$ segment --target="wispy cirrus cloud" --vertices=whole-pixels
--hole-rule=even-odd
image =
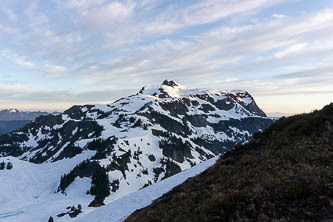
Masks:
[[[31,68],[35,68],[35,64],[27,60],[25,56],[20,56],[14,53],[9,50],[3,50],[5,51],[0,51],[0,56],[20,66],[31,69]]]
[[[290,67],[291,64],[299,63],[299,59],[311,58],[316,57],[315,61],[319,62],[323,59],[327,59],[331,53],[330,42],[327,38],[330,33],[330,29],[333,23],[329,23],[329,21],[333,22],[330,17],[317,21],[317,18],[328,13],[325,9],[324,11],[294,19],[290,19],[283,21],[274,19],[247,25],[233,26],[229,26],[223,25],[202,34],[196,35],[188,38],[188,41],[180,40],[160,40],[150,44],[132,50],[110,61],[96,66],[91,70],[87,69],[82,73],[86,73],[87,82],[98,82],[111,81],[119,75],[123,75],[124,79],[132,75],[137,75],[137,79],[147,75],[152,78],[159,73],[165,72],[170,76],[173,72],[175,77],[178,71],[184,78],[193,77],[196,73],[201,74],[211,74],[218,73],[218,75],[238,75],[246,70],[259,69],[258,66],[262,68],[261,72],[268,69],[280,69]],[[323,37],[323,42],[319,43],[311,35],[319,32],[327,32]],[[268,51],[275,52],[262,58],[260,53],[264,53]],[[255,59],[250,58],[255,54],[257,54]],[[297,34],[297,38],[293,38],[293,34]],[[305,26],[307,23],[309,27]],[[293,33],[289,31],[292,29]],[[303,42],[306,40],[310,42]]]
[[[52,77],[57,77],[61,76],[65,73],[69,71],[68,70],[66,67],[52,64],[48,64],[44,65],[44,66],[42,71],[48,75]]]
[[[2,13],[0,27],[0,52],[2,52],[2,67],[0,75],[9,72],[14,73],[23,85],[35,88],[51,101],[62,101],[51,96],[46,86],[52,87],[50,79],[64,86],[64,90],[71,96],[85,92],[97,101],[102,95],[96,92],[102,88],[107,92],[112,92],[107,86],[112,86],[114,91],[139,88],[143,85],[161,82],[163,78],[173,78],[196,87],[220,86],[224,88],[245,88],[257,96],[329,92],[328,85],[333,84],[328,67],[323,66],[332,62],[333,6],[328,0],[321,0],[314,4],[305,4],[305,0],[196,0],[192,1],[132,0],[119,1],[115,0],[58,0],[46,1],[34,0],[21,3],[19,8],[17,2],[5,0],[0,9]],[[28,76],[32,75],[39,80],[34,82]],[[59,98],[67,93],[55,92]],[[17,64],[17,70],[13,70],[11,64]],[[21,73],[22,68],[26,68],[26,74]],[[309,81],[313,76],[317,77],[315,81]]]
[[[18,34],[19,32],[19,30],[15,28],[6,26],[4,26],[0,24],[0,32],[4,32],[12,34]]]

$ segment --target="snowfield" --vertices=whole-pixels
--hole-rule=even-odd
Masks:
[[[66,211],[65,207],[79,204],[86,205],[93,200],[93,196],[84,195],[86,191],[90,186],[90,182],[80,178],[70,185],[67,196],[55,192],[59,184],[59,178],[70,169],[83,160],[92,156],[96,152],[87,152],[83,155],[78,156],[71,159],[65,159],[54,163],[38,164],[34,164],[11,157],[0,158],[0,162],[11,162],[14,167],[10,170],[0,170],[0,176],[1,180],[0,187],[0,222],[20,222],[35,221],[46,222],[51,215],[58,221],[68,221],[68,216],[63,218],[56,218],[55,215]]]
[[[101,222],[105,221],[110,222],[115,222],[122,221],[136,210],[147,206],[153,201],[183,182],[190,177],[195,176],[214,164],[219,157],[215,157],[183,172],[157,183],[116,200],[100,208],[89,208],[85,207],[94,197],[83,194],[90,187],[90,183],[89,179],[83,178],[76,179],[70,186],[67,192],[67,196],[54,192],[58,185],[58,179],[66,170],[70,165],[74,165],[81,160],[77,159],[69,159],[50,164],[42,164],[42,167],[13,157],[0,158],[0,162],[5,161],[9,161],[13,163],[13,169],[0,171],[0,175],[2,179],[0,186],[0,222],[24,222],[28,221],[41,222],[46,222],[51,215],[56,222],[67,221],[74,221],[89,222],[96,221]],[[60,212],[66,212],[65,206],[79,205],[80,203],[83,207],[83,212],[76,218],[71,218],[67,215],[60,218],[56,216]],[[86,157],[92,154],[87,153]]]

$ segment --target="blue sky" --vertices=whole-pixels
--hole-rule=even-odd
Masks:
[[[108,103],[120,97],[137,92],[142,86],[160,84],[165,78],[174,79],[189,87],[231,89],[245,89],[253,95],[260,106],[267,112],[284,112],[295,113],[306,112],[320,108],[333,100],[333,0],[192,0],[127,0],[119,1],[97,0],[2,0],[0,7],[0,108],[14,107],[26,110],[63,110],[75,104],[100,103]]]

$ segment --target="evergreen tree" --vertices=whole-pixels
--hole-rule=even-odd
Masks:
[[[10,162],[8,162],[7,165],[6,169],[9,170],[13,168],[13,164]]]
[[[92,178],[92,186],[90,190],[90,194],[93,195],[95,195],[95,198],[97,201],[102,203],[106,197],[110,195],[110,189],[109,184],[110,184],[108,176],[104,168],[99,168],[96,173]]]
[[[0,163],[0,170],[4,170],[5,168],[5,162],[4,161]]]

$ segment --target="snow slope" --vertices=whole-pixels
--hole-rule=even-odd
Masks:
[[[176,186],[184,182],[187,178],[195,176],[214,164],[218,157],[215,157],[196,166],[190,169],[145,188],[137,191],[99,208],[88,208],[84,206],[92,200],[92,196],[83,195],[86,190],[90,185],[90,181],[83,179],[76,180],[69,189],[66,196],[54,192],[54,188],[58,185],[58,177],[74,164],[82,161],[77,158],[70,161],[66,160],[50,164],[44,164],[40,166],[10,157],[8,158],[0,158],[0,162],[4,161],[13,163],[13,167],[12,171],[0,171],[1,178],[5,181],[0,184],[0,222],[21,222],[27,221],[46,222],[51,215],[57,221],[97,221],[101,222],[106,221],[110,222],[123,220],[137,209],[147,206],[153,201]],[[72,218],[65,216],[60,218],[56,216],[60,212],[66,212],[65,206],[79,205],[77,204],[83,204],[83,213],[77,218]]]
[[[104,222],[120,222],[124,220],[131,214],[136,210],[143,208],[151,204],[153,200],[158,198],[169,191],[174,187],[182,183],[189,178],[195,176],[199,174],[214,164],[218,158],[217,156],[183,172],[152,185],[148,187],[135,192],[130,194],[129,195],[114,201],[87,214],[79,218],[76,222],[89,222],[93,221]]]
[[[83,155],[69,159],[62,160],[55,163],[39,164],[35,164],[20,160],[14,157],[10,157],[0,158],[0,162],[11,162],[14,167],[10,170],[0,170],[0,222],[38,221],[43,222],[47,221],[50,215],[55,215],[65,211],[65,207],[80,204],[78,203],[87,205],[94,198],[85,194],[86,190],[90,188],[90,180],[86,181],[80,181],[76,180],[69,188],[66,196],[55,192],[58,185],[60,176],[65,173],[83,160],[92,156],[95,152],[87,152]],[[56,221],[66,221],[66,218],[64,218]]]

